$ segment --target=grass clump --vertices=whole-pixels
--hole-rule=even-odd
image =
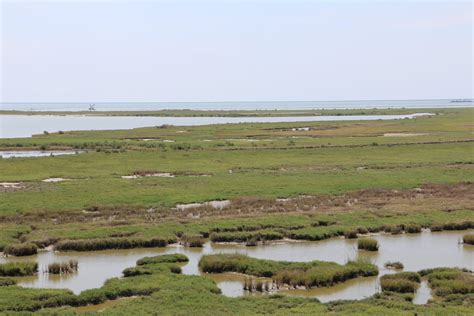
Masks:
[[[31,243],[23,243],[21,244],[13,244],[6,247],[4,251],[6,255],[21,256],[27,256],[37,254],[38,247],[35,244]]]
[[[378,241],[374,239],[368,238],[363,238],[358,240],[358,249],[370,251],[378,251],[379,248]]]
[[[356,239],[358,236],[358,231],[356,230],[352,230],[354,231],[348,231],[344,233],[344,237],[347,239]]]
[[[405,229],[406,233],[420,233],[422,228],[420,225],[412,224],[410,225],[405,226]]]
[[[0,277],[0,287],[5,286],[9,286],[17,284],[15,283],[17,282],[13,279],[12,278]]]
[[[66,262],[61,262],[57,263],[57,262],[49,264],[48,267],[48,273],[53,274],[65,274],[74,273],[78,271],[78,261],[76,260],[70,260]]]
[[[189,261],[188,257],[182,254],[168,254],[166,255],[161,255],[150,257],[146,257],[142,258],[137,261],[137,266],[141,266],[145,265],[161,263],[180,263],[187,262]]]
[[[34,275],[38,270],[38,264],[35,262],[10,262],[8,263],[0,264],[0,276],[27,276]]]
[[[203,247],[205,240],[202,236],[198,235],[194,235],[188,236],[189,235],[184,235],[183,237],[182,235],[180,242],[183,246],[188,247]]]
[[[463,236],[463,243],[465,244],[474,245],[474,234],[467,234]]]
[[[461,294],[466,295],[474,293],[474,276],[471,271],[465,269],[453,268],[437,268],[433,269],[426,269],[419,272],[421,276],[427,277],[428,281],[436,296],[445,297],[455,294]]]
[[[421,282],[421,278],[419,274],[415,272],[400,272],[400,273],[385,275],[381,277],[380,282],[382,291],[388,291],[402,293],[411,293],[415,292],[418,287],[420,282]]]
[[[273,279],[278,286],[285,285],[294,286],[303,286],[307,288],[324,286],[328,286],[361,276],[373,276],[378,274],[378,270],[376,266],[370,263],[361,261],[354,262],[350,262],[345,265],[340,265],[332,262],[314,261],[304,263],[256,259],[243,255],[235,254],[204,255],[198,265],[203,272],[215,273],[232,272],[242,273],[259,277],[269,277]]]
[[[66,240],[60,241],[55,245],[55,249],[61,251],[90,251],[110,249],[123,249],[140,248],[163,247],[167,245],[168,241],[164,239],[158,238],[147,239],[131,238],[105,238],[103,239],[93,239],[71,240]]]

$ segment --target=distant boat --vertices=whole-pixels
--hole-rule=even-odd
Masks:
[[[96,104],[90,104],[89,107],[89,111],[95,111],[96,110],[95,105]]]

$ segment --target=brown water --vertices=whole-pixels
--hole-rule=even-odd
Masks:
[[[294,261],[310,261],[314,260],[331,261],[344,264],[349,260],[360,258],[368,258],[379,267],[380,271],[379,277],[360,278],[348,281],[330,288],[316,288],[309,290],[286,290],[281,292],[291,295],[316,297],[324,302],[341,299],[359,299],[371,296],[380,291],[379,280],[380,275],[395,272],[383,267],[387,261],[400,261],[405,265],[404,271],[416,271],[427,268],[442,267],[461,267],[474,270],[474,246],[460,244],[462,237],[468,231],[435,232],[425,231],[419,234],[406,234],[394,236],[385,234],[372,236],[379,241],[380,248],[378,252],[357,251],[357,241],[339,238],[313,242],[281,242],[253,247],[246,247],[242,245],[206,243],[203,248],[186,248],[174,245],[166,248],[97,251],[93,252],[42,252],[35,256],[18,258],[0,258],[0,262],[30,260],[37,260],[40,273],[35,276],[21,278],[19,284],[26,287],[68,288],[78,293],[86,289],[100,287],[106,279],[119,276],[126,267],[134,266],[137,260],[145,256],[174,253],[184,253],[190,260],[183,268],[183,274],[200,274],[198,263],[202,255],[217,253],[241,253],[257,258],[264,259]],[[247,277],[236,274],[207,275],[218,284],[224,295],[235,297],[244,295],[243,283]],[[79,269],[77,273],[65,276],[51,275],[42,272],[49,263],[68,260],[73,258],[79,262]],[[415,297],[415,303],[424,304],[430,297],[430,291],[426,283],[422,283]]]

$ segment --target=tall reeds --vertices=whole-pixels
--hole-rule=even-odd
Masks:
[[[74,273],[78,271],[78,261],[76,260],[68,260],[70,261],[62,262],[57,262],[49,264],[48,267],[47,272],[51,274],[67,274]]]
[[[368,238],[362,238],[358,240],[358,249],[370,251],[378,251],[379,248],[378,241],[374,239]]]

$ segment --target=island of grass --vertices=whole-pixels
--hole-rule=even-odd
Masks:
[[[374,265],[368,262],[362,261],[351,261],[344,265],[340,265],[336,263],[319,261],[304,262],[296,262],[278,261],[258,259],[238,254],[218,254],[203,256],[199,263],[199,267],[203,272],[214,273],[235,272],[260,277],[265,277],[272,278],[278,286],[302,287],[309,288],[313,287],[330,286],[354,278],[359,277],[374,276],[378,274],[378,268]]]

